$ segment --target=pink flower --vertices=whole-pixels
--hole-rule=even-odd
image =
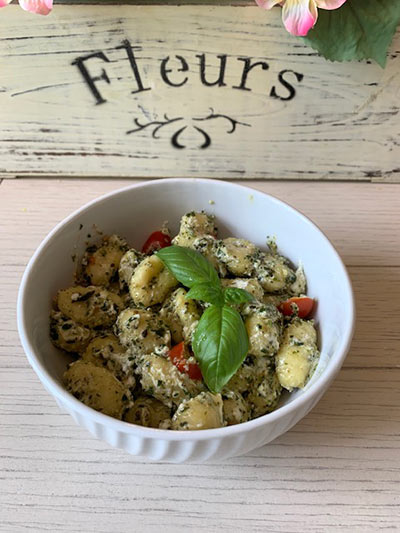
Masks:
[[[19,0],[19,3],[22,8],[27,11],[38,14],[45,15],[49,14],[53,6],[53,0]],[[0,8],[8,5],[13,0],[0,0]]]
[[[308,31],[313,28],[317,21],[318,15],[318,8],[329,10],[337,9],[343,5],[346,0],[256,0],[257,4],[261,7],[266,9],[270,9],[278,4],[283,5],[282,16],[283,22],[287,31],[296,36],[303,36],[307,35]]]

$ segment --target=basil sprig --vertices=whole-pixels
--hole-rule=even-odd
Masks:
[[[171,246],[159,250],[156,254],[171,272],[177,280],[190,289],[185,298],[195,299],[211,304],[202,315],[195,331],[192,345],[195,356],[200,366],[205,383],[212,392],[220,392],[240,367],[248,352],[249,344],[247,332],[240,314],[233,306],[253,300],[253,296],[243,289],[235,288],[223,288],[217,273],[213,266],[198,252],[188,248],[177,246]]]

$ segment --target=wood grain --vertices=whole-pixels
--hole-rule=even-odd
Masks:
[[[44,532],[93,533],[153,533],[197,532],[336,533],[370,533],[399,530],[400,472],[400,367],[399,363],[400,333],[398,326],[400,294],[399,228],[400,186],[362,183],[272,183],[250,182],[252,186],[288,201],[316,220],[338,247],[349,266],[358,304],[358,325],[351,351],[339,376],[314,410],[290,431],[269,445],[246,455],[220,464],[196,465],[172,465],[149,463],[109,447],[75,425],[69,415],[61,413],[30,367],[19,343],[15,320],[16,296],[21,275],[31,253],[55,223],[85,202],[128,183],[114,180],[21,180],[3,180],[0,186],[0,482],[0,533]]]
[[[336,247],[348,266],[400,266],[400,205],[399,188],[397,184],[327,183],[293,182],[278,182],[238,181],[241,183],[278,197],[310,217],[327,235]],[[35,248],[56,223],[83,204],[103,194],[138,182],[140,180],[98,180],[58,179],[54,180],[36,179],[32,183],[28,180],[3,181],[0,191],[1,213],[4,235],[14,234],[24,239],[24,225],[29,223],[30,245],[22,251],[21,262],[27,261]]]
[[[371,63],[332,64],[283,31],[279,9],[266,12],[252,6],[169,6],[133,5],[93,6],[58,6],[50,17],[33,17],[12,5],[0,20],[0,116],[3,137],[0,144],[0,174],[5,177],[26,176],[164,177],[169,176],[203,176],[234,179],[252,178],[330,180],[399,180],[399,57],[400,31],[395,37],[386,70]],[[108,61],[97,57],[88,61],[88,70],[96,77],[106,70],[110,83],[101,80],[96,84],[105,103],[98,105],[73,61],[77,58],[102,51]],[[218,78],[218,55],[226,55],[225,85],[209,87],[200,81],[198,54],[206,53],[206,73],[209,81]],[[134,47],[143,84],[150,91],[138,92],[126,51],[118,47],[127,38]],[[178,84],[187,74],[188,80],[182,87],[172,87],[161,80],[161,60],[171,57],[172,80]],[[268,70],[253,69],[248,76],[247,90],[240,89],[245,58],[268,63]],[[159,130],[159,139],[153,138],[150,122],[163,120],[165,115],[180,120]],[[232,134],[230,120],[215,116],[223,114],[240,123]],[[181,65],[177,55],[186,60],[188,71],[176,71]],[[178,131],[181,149],[174,148],[171,142]],[[138,128],[134,120],[146,127],[135,133],[126,133]],[[281,74],[290,87],[278,82]],[[212,109],[215,118],[198,122],[210,115]],[[295,88],[296,94],[290,101],[291,87]]]

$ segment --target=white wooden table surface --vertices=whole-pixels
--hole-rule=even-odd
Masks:
[[[196,465],[174,465],[149,463],[109,447],[78,427],[68,415],[61,413],[28,364],[18,339],[15,313],[17,290],[24,267],[39,242],[58,221],[83,203],[127,183],[114,180],[22,180],[3,180],[0,186],[0,530],[4,533],[24,532],[113,533],[136,532],[224,532],[249,531],[302,533],[395,531],[400,529],[400,215],[400,185],[363,183],[249,182],[252,187],[271,193],[292,204],[311,217],[330,237],[348,265],[356,293],[358,316],[356,335],[349,355],[336,381],[315,409],[288,433],[271,444],[244,456],[218,464]]]

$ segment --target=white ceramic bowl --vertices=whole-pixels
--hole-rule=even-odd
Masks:
[[[246,453],[271,441],[288,430],[310,411],[322,396],[339,370],[350,346],[354,323],[354,305],[351,284],[344,265],[330,242],[312,222],[287,204],[255,190],[226,182],[200,179],[168,179],[142,183],[113,192],[86,205],[58,224],[39,247],[28,264],[21,283],[18,302],[18,325],[21,341],[30,363],[45,387],[55,398],[60,407],[70,413],[76,422],[101,439],[132,454],[170,462],[200,462],[225,458]],[[171,431],[141,427],[111,418],[84,405],[65,390],[62,384],[62,375],[70,359],[53,346],[49,337],[49,314],[52,299],[59,288],[68,286],[73,280],[74,265],[70,256],[83,253],[87,233],[93,233],[93,223],[106,233],[116,233],[126,237],[132,246],[140,247],[149,234],[167,220],[173,233],[178,231],[180,216],[190,210],[205,210],[216,215],[220,232],[223,237],[230,235],[246,238],[264,248],[268,236],[276,237],[280,252],[296,263],[303,262],[308,281],[308,294],[318,300],[315,318],[318,324],[321,356],[317,370],[305,389],[284,396],[277,410],[260,418],[238,425],[202,431]]]

